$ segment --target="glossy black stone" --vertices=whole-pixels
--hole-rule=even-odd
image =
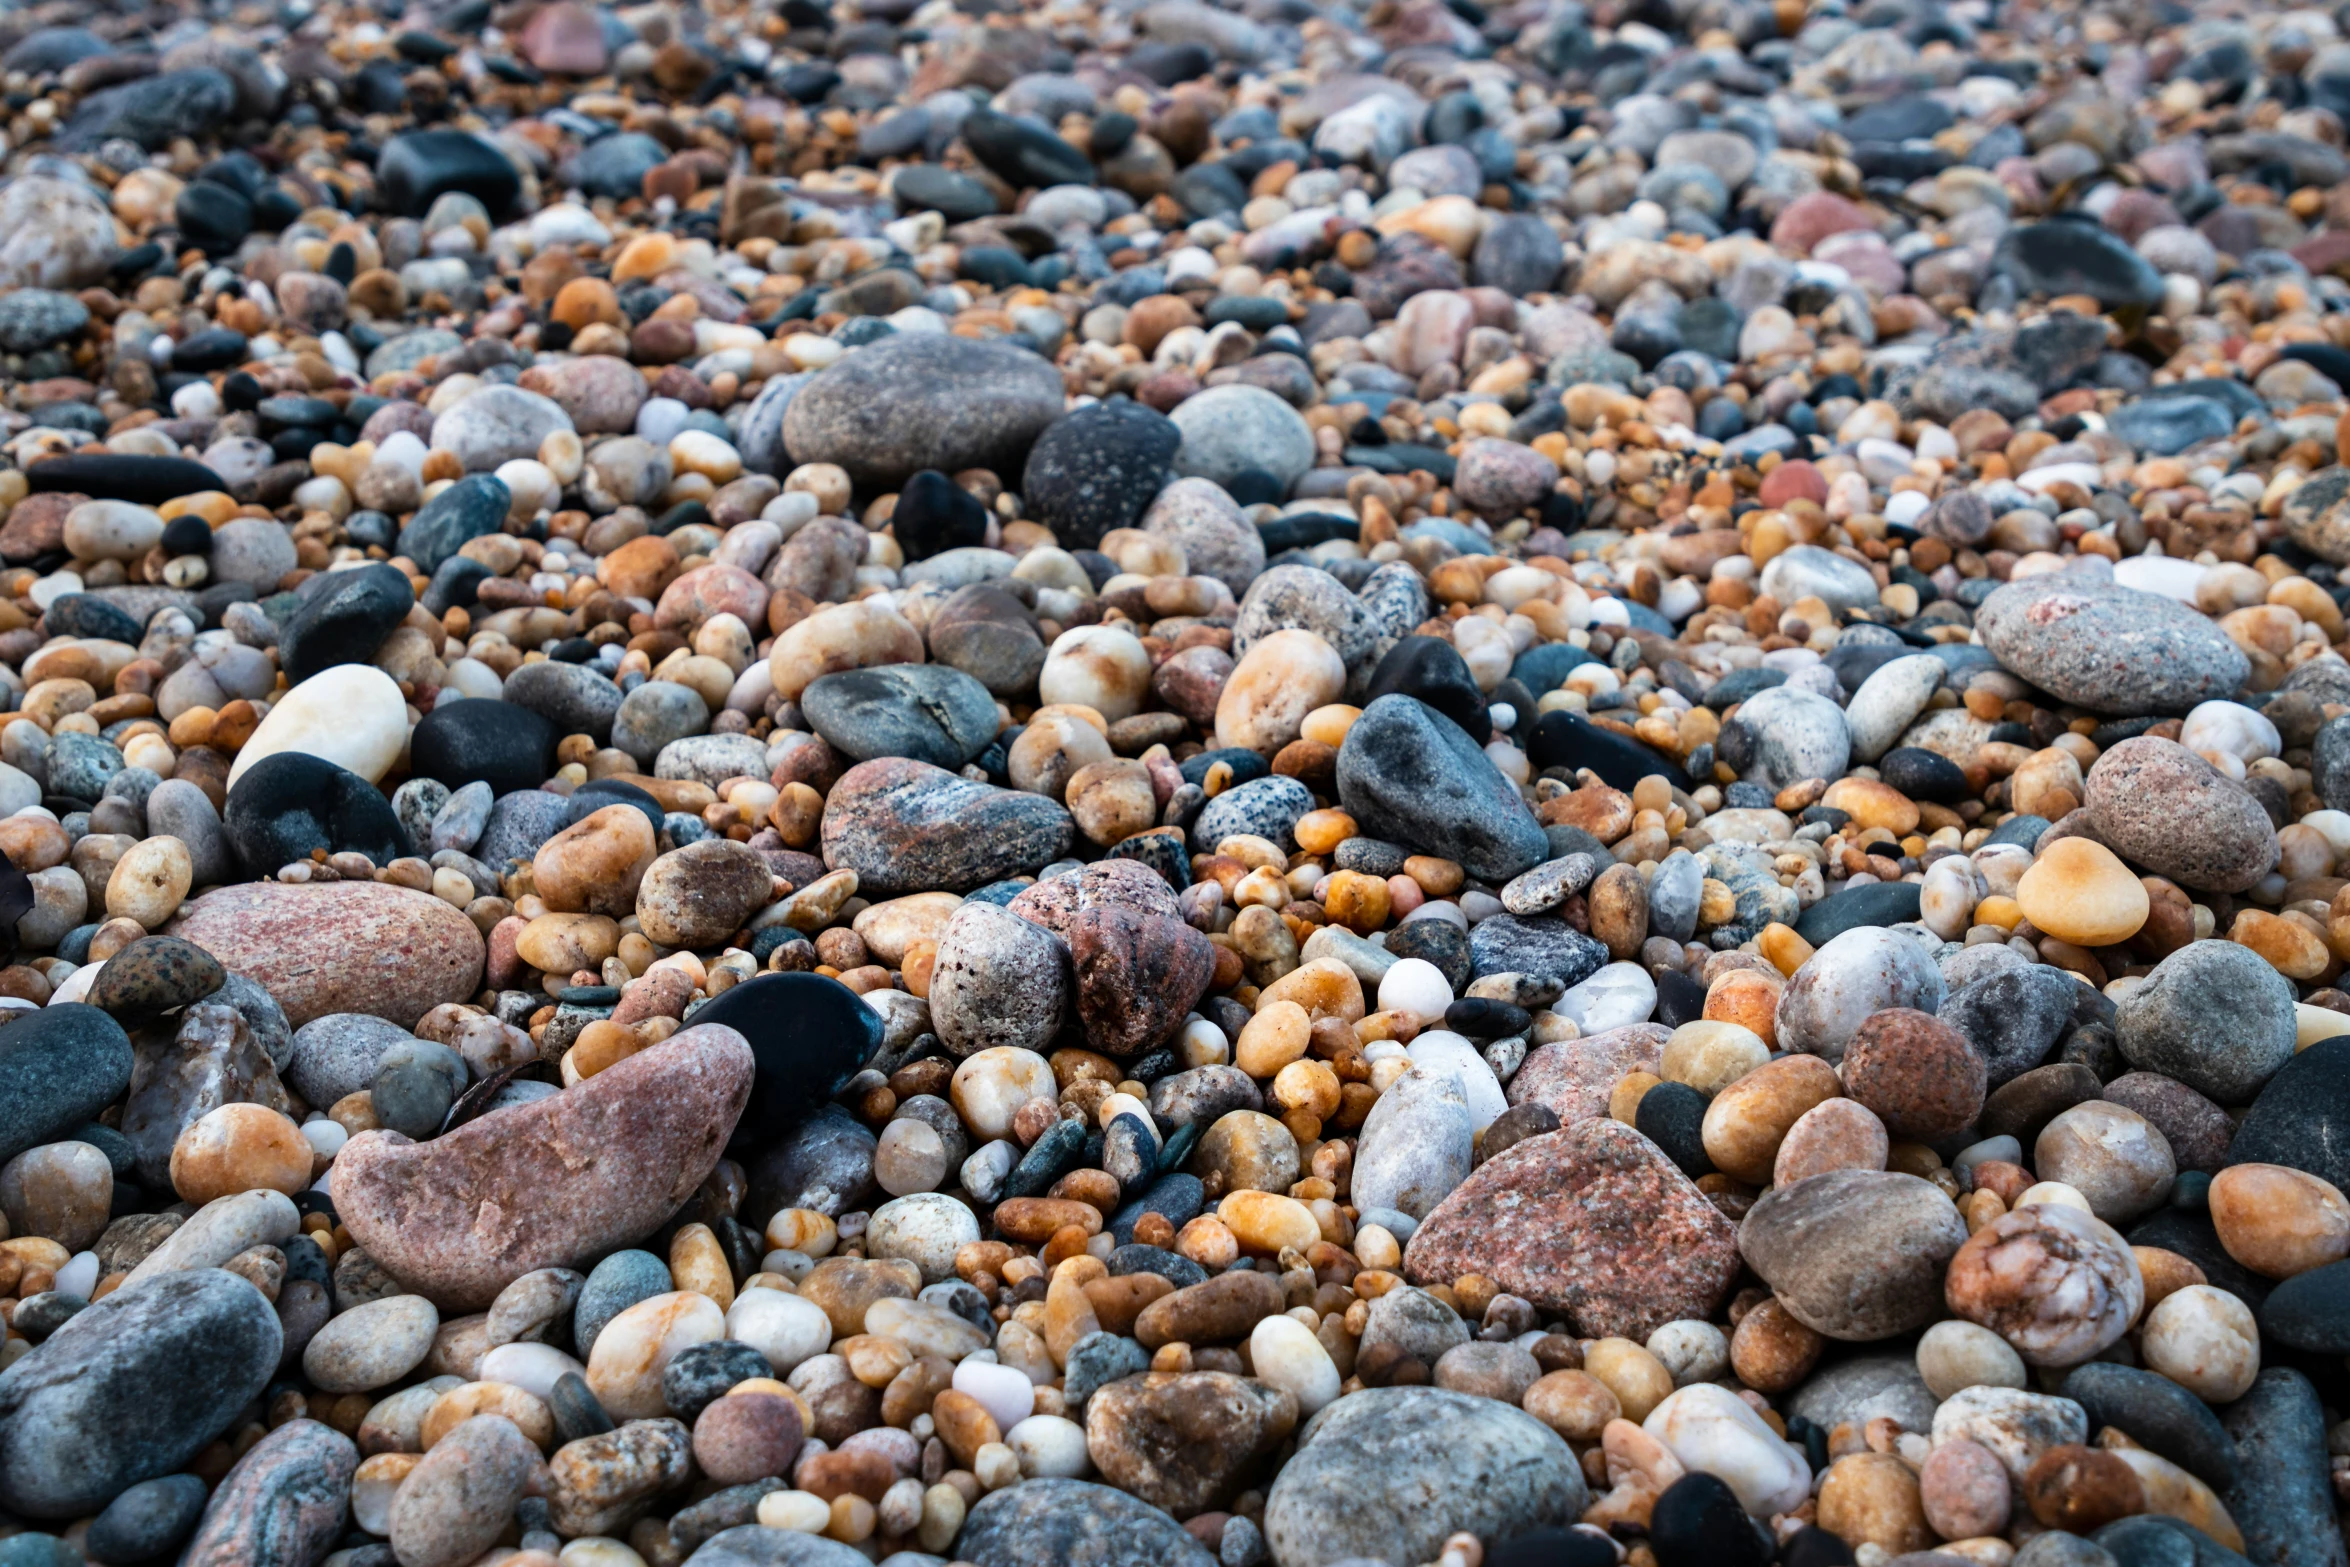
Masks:
[[[1529,744],[1529,757],[1538,772],[1552,767],[1589,768],[1612,787],[1629,792],[1646,776],[1662,775],[1673,788],[1688,789],[1690,780],[1676,762],[1638,741],[1606,730],[1579,713],[1562,711],[1545,714],[1533,730]]]
[[[880,1049],[883,1031],[881,1016],[844,985],[824,975],[794,973],[761,975],[731,988],[691,1014],[689,1024],[717,1023],[738,1029],[750,1044],[757,1064],[751,1097],[736,1133],[764,1141],[810,1117]]]
[[[32,465],[25,473],[31,489],[37,492],[66,491],[151,506],[201,491],[227,489],[225,481],[208,465],[185,458],[94,451],[70,453]]]
[[[1773,1554],[1771,1542],[1748,1515],[1727,1483],[1712,1474],[1695,1471],[1672,1483],[1655,1502],[1650,1523],[1650,1543],[1661,1567],[1764,1567]]]
[[[986,537],[989,513],[976,496],[954,484],[948,476],[935,470],[924,470],[907,479],[891,518],[893,534],[909,562],[927,559],[950,549],[983,545]]]
[[[393,566],[377,563],[318,578],[318,588],[303,600],[281,630],[278,655],[290,683],[298,684],[330,666],[368,662],[417,602],[408,576]]]
[[[414,775],[436,779],[454,789],[475,781],[487,782],[497,795],[536,787],[554,772],[554,751],[558,738],[552,723],[535,712],[501,700],[467,699],[440,703],[418,723],[411,737],[411,770]]]
[[[1460,653],[1449,643],[1430,636],[1403,637],[1381,658],[1371,675],[1360,703],[1365,706],[1379,697],[1394,693],[1411,695],[1451,719],[1481,745],[1490,740],[1492,732],[1488,704]]]
[[[331,853],[355,850],[382,866],[409,853],[405,835],[388,799],[369,781],[319,758],[283,751],[253,764],[230,790],[223,824],[230,846],[251,876],[264,876],[321,848]]]

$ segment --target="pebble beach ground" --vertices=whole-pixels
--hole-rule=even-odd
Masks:
[[[2270,4],[1992,0],[669,0],[32,4],[0,11],[0,1054],[0,1567],[2350,1567],[2350,147],[2350,13]]]

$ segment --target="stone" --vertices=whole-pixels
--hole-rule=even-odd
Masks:
[[[1725,725],[1717,745],[1720,756],[1748,780],[1775,790],[1810,779],[1833,779],[1842,775],[1850,756],[1850,737],[1843,711],[1817,693],[1781,685],[1761,692],[1743,702]]]
[[[1072,991],[1069,948],[1052,934],[1002,908],[973,899],[956,910],[940,936],[930,996],[933,1026],[951,1053],[965,1057],[996,1046],[1048,1049],[1067,1015]]]
[[[1072,1479],[1041,1478],[989,1493],[970,1510],[954,1548],[977,1567],[1210,1567],[1217,1559],[1162,1510],[1112,1487]]]
[[[1206,1371],[1178,1374],[1151,1373],[1114,1382],[1095,1392],[1086,1402],[1084,1430],[1094,1466],[1118,1489],[1182,1518],[1225,1505],[1296,1427],[1299,1414],[1296,1398],[1285,1390],[1223,1372]]]
[[[1995,268],[2013,279],[2021,294],[2053,296],[2087,294],[2107,308],[2154,305],[2163,298],[2161,276],[2119,236],[2098,225],[2071,222],[2043,222],[2012,227],[2001,239],[1992,261]]]
[[[16,288],[74,289],[100,283],[117,248],[115,224],[104,197],[84,183],[40,175],[24,175],[12,180],[0,197],[0,285]]]
[[[2031,1167],[2041,1180],[2062,1182],[2080,1191],[2097,1217],[2111,1224],[2124,1223],[2144,1213],[2169,1197],[2177,1168],[2167,1141],[2149,1121],[2124,1107],[2097,1099],[2066,1109],[2050,1120],[2034,1142]]]
[[[1966,1037],[1986,1063],[1986,1083],[1995,1092],[2039,1065],[2072,1023],[2081,987],[2061,972],[2041,965],[2020,964],[2001,968],[1954,991],[1941,1005],[1937,1017]]]
[[[2270,871],[2277,862],[2276,833],[2263,807],[2247,792],[2183,745],[2149,735],[2123,741],[2105,752],[2090,771],[2086,801],[2091,829],[2102,842],[2136,864],[2190,888],[2242,893]]]
[[[2130,1248],[2117,1233],[2084,1210],[2055,1204],[2038,1204],[2014,1210],[1977,1229],[1951,1261],[1945,1285],[1946,1302],[1957,1314],[1999,1332],[2030,1365],[2067,1366],[2086,1360],[2117,1339],[2137,1315],[2145,1297],[2144,1282]]]
[[[2231,698],[2249,676],[2249,659],[2209,619],[2170,599],[2067,572],[2035,576],[2004,585],[1983,602],[1975,618],[1983,640],[2004,667],[2068,702],[2106,714],[2184,713],[2202,701]]]
[[[276,1427],[238,1460],[213,1494],[184,1559],[192,1564],[257,1560],[307,1561],[321,1559],[340,1537],[348,1515],[353,1479],[361,1454],[348,1436],[314,1419],[297,1419]]]
[[[638,889],[635,910],[641,931],[651,940],[667,948],[713,947],[739,930],[771,898],[772,878],[764,859],[753,849],[729,839],[711,838],[683,846],[657,858],[645,872]]]
[[[1358,1142],[1350,1192],[1359,1209],[1392,1208],[1423,1220],[1470,1174],[1474,1155],[1472,1117],[1458,1077],[1416,1067],[1409,1069],[1380,1096],[1363,1125]]]
[[[1881,928],[1865,927],[1845,932],[1819,948],[1791,977],[1776,1006],[1777,1043],[1784,1049],[1818,1055],[1833,1064],[1841,1062],[1853,1037],[1870,1016],[1889,1006],[1933,1013],[1943,1004],[1944,986],[1940,973],[1918,943],[1907,936]]]
[[[821,372],[793,396],[784,417],[784,440],[796,462],[834,462],[861,484],[887,489],[925,468],[950,473],[983,466],[1002,474],[1016,473],[1035,439],[1063,412],[1062,382],[1049,361],[1004,343],[961,338],[941,333],[900,333],[855,350]],[[868,417],[874,406],[894,409],[887,426]]]
[[[996,735],[997,708],[987,687],[967,673],[941,665],[910,664],[849,671],[821,676],[804,689],[799,699],[810,726],[839,752],[860,762],[885,757],[906,757],[946,769],[958,769],[978,755]]]
[[[1211,388],[1183,401],[1171,418],[1182,439],[1172,465],[1182,476],[1207,479],[1229,490],[1244,472],[1270,473],[1283,494],[1314,463],[1313,436],[1301,415],[1283,399],[1259,387],[1239,383]]]
[[[2169,1378],[2153,1372],[2095,1360],[2068,1373],[2060,1389],[2063,1396],[2081,1405],[2091,1429],[2110,1426],[2183,1467],[2222,1493],[2235,1484],[2240,1469],[2235,1444],[2209,1406]]]
[[[292,1056],[282,1074],[287,1085],[311,1105],[331,1105],[343,1097],[367,1088],[375,1077],[384,1052],[413,1038],[404,1027],[364,1013],[335,1013],[311,1019],[293,1033]]]
[[[1549,857],[1547,840],[1511,785],[1469,735],[1423,703],[1399,694],[1374,701],[1348,731],[1337,762],[1340,802],[1369,834],[1401,841],[1421,851],[1457,861],[1473,875],[1499,884]]]
[[[2350,1179],[2350,1036],[2324,1039],[2301,1050],[2268,1080],[2241,1123],[2229,1154],[2230,1162],[2279,1164],[2308,1172],[2343,1190]]]
[[[823,856],[829,868],[857,870],[864,895],[880,897],[937,889],[965,891],[1040,867],[1067,852],[1074,826],[1065,809],[1047,799],[968,781],[925,763],[899,757],[864,762],[844,773],[828,795],[822,823]]]
[[[130,1486],[176,1471],[223,1431],[275,1372],[283,1346],[279,1322],[267,1299],[244,1281],[212,1268],[199,1268],[115,1292],[81,1311],[0,1374],[0,1500],[20,1515],[41,1519],[81,1517],[101,1508]]]
[[[1426,1217],[1406,1247],[1405,1272],[1416,1280],[1445,1283],[1473,1271],[1547,1310],[1564,1314],[1586,1335],[1643,1337],[1669,1320],[1709,1317],[1738,1269],[1735,1231],[1652,1144],[1622,1124],[1597,1118],[1523,1141],[1479,1167]]]
[[[1184,436],[1162,413],[1129,400],[1115,398],[1072,411],[1047,426],[1030,451],[1021,486],[1022,496],[1067,550],[1093,548],[1112,530],[1136,525],[1153,498],[1175,477],[1172,462]]]
[[[1296,1453],[1278,1475],[1267,1500],[1263,1527],[1267,1542],[1283,1567],[1330,1567],[1353,1558],[1432,1561],[1456,1530],[1504,1540],[1544,1525],[1571,1524],[1588,1503],[1588,1488],[1565,1440],[1523,1412],[1463,1394],[1425,1387],[1367,1389],[1333,1403],[1302,1428]]]
[[[2222,1421],[2237,1447],[2238,1481],[2221,1499],[2242,1533],[2248,1558],[2282,1567],[2341,1567],[2346,1549],[2339,1528],[2332,1527],[2334,1507],[2328,1475],[2325,1417],[2315,1389],[2302,1371],[2273,1365],[2261,1372],[2247,1393],[2227,1408]]]
[[[1799,1450],[1778,1437],[1752,1408],[1726,1388],[1702,1382],[1673,1392],[1648,1413],[1641,1427],[1690,1471],[1712,1475],[1727,1484],[1750,1516],[1765,1517],[1788,1510],[1801,1502],[1811,1486],[1811,1472]],[[1824,1520],[1834,1515],[1834,1497],[1823,1493],[1820,1509]]]
[[[1982,1112],[1988,1078],[1986,1063],[1965,1035],[1949,1023],[1910,1008],[1888,1008],[1870,1016],[1847,1042],[1841,1072],[1847,1093],[1882,1120],[1888,1133],[1905,1140],[1936,1142],[1966,1130]]]
[[[387,1518],[392,1551],[403,1567],[458,1567],[487,1549],[510,1524],[514,1507],[540,1467],[540,1455],[516,1425],[501,1416],[484,1414],[465,1419],[443,1436],[409,1473],[392,1500]]]
[[[1294,826],[1313,806],[1313,793],[1293,778],[1274,776],[1254,779],[1227,789],[1209,802],[1192,823],[1191,840],[1196,850],[1210,851],[1227,836],[1240,835],[1262,837],[1278,845],[1291,845]]]
[[[2295,987],[2255,952],[2231,942],[2209,940],[2192,942],[2166,958],[2118,1003],[2113,1027],[2121,1053],[2132,1065],[2170,1077],[2227,1106],[2249,1103],[2295,1055]]]
[[[403,528],[397,540],[398,552],[410,557],[427,573],[435,572],[469,540],[498,532],[513,505],[509,486],[492,475],[475,473],[460,479],[427,502]]]
[[[1487,918],[1472,928],[1468,942],[1473,971],[1480,976],[1513,973],[1535,976],[1571,988],[1591,978],[1607,961],[1607,949],[1600,942],[1575,930],[1563,920],[1550,917],[1520,919],[1507,913]]]
[[[18,1015],[0,1030],[0,1162],[11,1161],[29,1150],[54,1141],[112,1104],[130,1084],[135,1062],[131,1041],[118,1021],[95,1006],[65,1003]]]
[[[639,1051],[561,1094],[465,1124],[429,1143],[414,1144],[394,1133],[364,1133],[348,1142],[332,1168],[337,1214],[379,1263],[447,1311],[479,1310],[515,1279],[538,1268],[579,1265],[603,1250],[641,1238],[688,1197],[712,1168],[749,1096],[755,1062],[742,1036],[724,1027],[698,1026]],[[559,1205],[544,1201],[555,1190],[569,1194]],[[599,1151],[591,1163],[581,1163],[586,1149]]]
[[[1065,933],[1073,978],[1074,1009],[1090,1045],[1115,1057],[1136,1058],[1168,1042],[1208,990],[1215,966],[1215,950],[1206,938],[1176,917],[1113,906],[1083,909],[1070,920]]]
[[[340,882],[307,884],[256,883],[222,888],[186,904],[169,932],[209,952],[230,970],[253,978],[275,999],[294,1028],[333,1013],[364,1012],[406,1027],[437,1005],[470,999],[479,986],[486,952],[481,933],[462,913],[439,899],[388,883]]]
[[[468,133],[455,130],[422,130],[397,136],[385,144],[377,159],[376,184],[388,210],[405,216],[422,217],[443,195],[458,191],[479,200],[494,220],[502,219],[521,194],[521,181],[512,163],[491,143]]]
[[[1877,1170],[1833,1170],[1766,1193],[1739,1224],[1739,1251],[1799,1322],[1833,1339],[1867,1341],[1884,1338],[1924,1325],[1939,1313],[1942,1271],[1967,1237],[1964,1224],[1947,1197],[1931,1184],[1912,1176]]]
[[[91,1558],[107,1562],[136,1562],[154,1559],[172,1551],[194,1530],[203,1514],[209,1493],[203,1481],[194,1475],[178,1474],[140,1482],[118,1494],[92,1522],[84,1543]]]
[[[553,724],[531,710],[503,700],[470,699],[456,702],[442,701],[416,725],[410,736],[410,769],[414,776],[435,780],[454,790],[476,782],[487,783],[497,795],[535,788],[552,774],[557,733]]]

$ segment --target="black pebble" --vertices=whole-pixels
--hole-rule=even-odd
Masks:
[[[1482,745],[1492,734],[1488,702],[1461,655],[1451,644],[1436,638],[1416,635],[1402,638],[1381,658],[1365,688],[1362,704],[1366,706],[1381,696],[1396,693],[1411,695],[1450,719]]]
[[[1661,1567],[1762,1567],[1772,1559],[1771,1543],[1746,1512],[1727,1483],[1712,1474],[1695,1471],[1674,1482],[1655,1502],[1650,1523],[1650,1542]],[[1806,1567],[1831,1567],[1826,1558],[1809,1559]]]
[[[331,763],[299,753],[275,753],[254,764],[230,791],[223,826],[230,845],[251,875],[266,875],[321,848],[331,854],[348,850],[363,853],[380,867],[409,853],[404,832],[388,799],[373,784]]]
[[[907,481],[892,515],[892,531],[908,562],[923,560],[955,548],[983,545],[988,521],[986,508],[973,496],[937,470],[923,470]]]
[[[773,1369],[760,1351],[741,1341],[723,1339],[694,1345],[676,1354],[662,1374],[663,1399],[674,1416],[690,1423],[710,1404],[738,1383],[753,1378],[771,1377]]]
[[[832,978],[809,973],[763,974],[731,988],[692,1013],[691,1024],[721,1023],[739,1030],[750,1043],[757,1065],[751,1097],[737,1131],[764,1142],[812,1115],[881,1048],[882,1018],[853,991]]]
[[[1852,1548],[1836,1535],[1814,1526],[1804,1526],[1781,1546],[1779,1559],[1783,1567],[1851,1567],[1855,1560]]]
[[[208,555],[212,547],[214,531],[204,518],[190,513],[173,519],[166,523],[161,540],[161,545],[167,556]]]
[[[1616,1549],[1605,1539],[1590,1530],[1546,1527],[1489,1549],[1485,1558],[1488,1567],[1616,1567]]]
[[[1494,1039],[1525,1032],[1531,1025],[1531,1016],[1525,1009],[1505,1001],[1482,997],[1471,997],[1455,1001],[1446,1009],[1445,1022],[1447,1028],[1473,1038]]]
[[[1707,1106],[1706,1096],[1687,1084],[1667,1081],[1657,1083],[1641,1097],[1635,1120],[1635,1129],[1658,1146],[1692,1180],[1714,1171],[1702,1143],[1702,1125]]]
[[[411,772],[457,789],[475,781],[485,781],[497,796],[536,787],[551,775],[557,737],[553,723],[534,711],[500,700],[470,699],[437,704],[417,725],[411,738]]]
[[[1656,976],[1658,995],[1656,1020],[1668,1027],[1677,1029],[1684,1024],[1702,1019],[1706,993],[1704,986],[1685,974],[1675,970],[1665,970]]]
[[[1969,797],[1970,792],[1964,772],[1954,763],[1937,753],[1916,747],[1902,747],[1887,753],[1878,764],[1882,780],[1912,800],[1953,805]]]

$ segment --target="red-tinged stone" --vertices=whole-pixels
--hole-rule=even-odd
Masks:
[[[1069,941],[1076,920],[1083,911],[1108,908],[1170,918],[1178,917],[1178,904],[1164,877],[1140,862],[1124,859],[1108,859],[1087,864],[1079,873],[1038,882],[1010,900],[1008,911]]]
[[[404,1286],[454,1313],[483,1310],[509,1282],[542,1267],[584,1267],[613,1248],[635,1243],[650,1234],[694,1192],[716,1163],[748,1099],[755,1061],[741,1034],[720,1025],[702,1025],[641,1051],[558,1095],[476,1119],[429,1143],[415,1143],[398,1133],[370,1132],[351,1139],[333,1166],[331,1188],[337,1214],[372,1258]]]
[[[691,569],[672,581],[663,592],[656,609],[656,626],[692,631],[720,613],[733,613],[748,627],[763,624],[770,591],[757,577],[738,566],[716,562]]]
[[[1647,1138],[1613,1120],[1590,1119],[1551,1134],[1528,1139],[1481,1166],[1430,1214],[1411,1239],[1404,1258],[1405,1273],[1416,1283],[1448,1283],[1465,1274],[1481,1274],[1547,1312],[1563,1313],[1579,1334],[1643,1339],[1668,1321],[1712,1317],[1740,1268],[1735,1228]]]
[[[361,1456],[349,1437],[315,1420],[298,1419],[274,1429],[239,1460],[212,1495],[199,1530],[179,1559],[189,1567],[240,1567],[269,1562],[320,1561],[343,1533],[350,1483]]]
[[[1758,501],[1766,508],[1784,506],[1794,501],[1805,500],[1824,504],[1829,493],[1824,475],[1808,460],[1794,459],[1781,463],[1765,476],[1758,492]]]
[[[486,981],[491,988],[509,989],[520,983],[529,972],[529,966],[521,957],[518,950],[519,938],[530,922],[518,916],[508,915],[495,925],[487,938]]]
[[[1214,971],[1216,949],[1205,936],[1177,918],[1111,905],[1084,909],[1069,921],[1066,935],[1075,973],[1077,1006],[1089,1046],[1116,1057],[1136,1057],[1168,1041],[1207,990]],[[1164,880],[1143,866],[1143,873],[1164,887]]]
[[[12,563],[25,562],[62,549],[65,517],[76,506],[84,503],[91,497],[77,492],[46,492],[27,496],[10,509],[4,526],[0,526],[0,558]]]
[[[1875,225],[1864,208],[1847,199],[1829,192],[1812,192],[1795,198],[1772,223],[1769,238],[1773,246],[1808,258],[1814,245],[1832,234],[1875,229]]]
[[[1659,1023],[1638,1023],[1579,1039],[1541,1046],[1529,1053],[1507,1090],[1510,1104],[1538,1103],[1552,1110],[1563,1127],[1607,1115],[1612,1087],[1624,1076],[1635,1071],[1659,1073],[1662,1049],[1672,1031]]]
[[[536,11],[523,29],[518,47],[528,60],[540,70],[574,76],[592,76],[602,73],[609,64],[609,52],[599,20],[591,7],[568,0],[559,0]]]
[[[295,1027],[330,1013],[365,1012],[407,1027],[436,1005],[471,999],[483,977],[485,946],[481,933],[464,914],[439,898],[392,884],[354,881],[317,884],[256,883],[220,888],[186,905],[167,933],[186,939],[265,987]]]
[[[1229,1503],[1260,1462],[1285,1443],[1297,1424],[1299,1408],[1291,1392],[1223,1371],[1179,1374],[1152,1373],[1115,1381],[1097,1391],[1086,1403],[1088,1450],[1107,1481],[1181,1519]]]
[[[2324,230],[2290,249],[2289,254],[2316,275],[2331,272],[2350,276],[2350,230]]]

